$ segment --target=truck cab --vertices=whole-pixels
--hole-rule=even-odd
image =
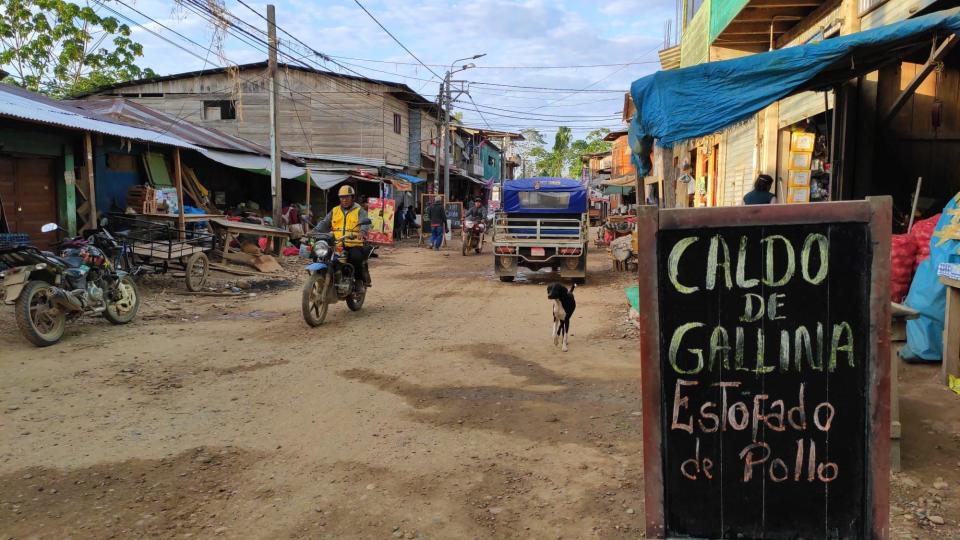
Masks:
[[[508,282],[515,280],[519,266],[535,271],[544,268],[550,268],[577,283],[585,282],[589,224],[587,187],[575,180],[562,178],[528,178],[504,182],[502,190],[502,210],[497,212],[494,219],[493,240],[496,273],[501,281]]]

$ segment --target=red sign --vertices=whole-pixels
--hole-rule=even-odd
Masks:
[[[368,234],[368,241],[375,244],[393,244],[394,217],[396,202],[392,199],[371,198],[367,200],[368,206],[367,208],[368,217],[371,221],[370,230]]]

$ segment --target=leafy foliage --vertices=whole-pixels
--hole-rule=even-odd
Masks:
[[[525,157],[529,157],[533,164],[533,170],[536,175],[556,177],[564,176],[564,171],[568,177],[579,178],[582,165],[582,158],[585,154],[610,151],[612,144],[602,139],[608,134],[610,130],[603,128],[592,131],[583,139],[572,140],[572,133],[569,127],[560,127],[555,136],[552,149],[547,149],[543,136],[535,130],[523,130],[522,132],[526,139]]]
[[[140,68],[134,61],[143,55],[142,46],[131,39],[131,29],[114,18],[101,16],[92,8],[89,0],[82,5],[62,0],[0,0],[0,65],[10,71],[13,82],[30,90],[43,92],[58,97],[65,97],[102,86],[133,79],[156,76],[153,70]]]

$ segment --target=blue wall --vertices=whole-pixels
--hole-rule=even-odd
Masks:
[[[119,142],[111,139],[106,139],[103,145],[95,147],[95,169],[96,197],[97,208],[100,213],[125,210],[127,194],[130,187],[144,183],[138,171],[142,169],[141,158],[143,149],[141,144],[134,144],[132,149],[121,148]],[[135,156],[136,169],[132,171],[119,171],[107,169],[107,153]]]

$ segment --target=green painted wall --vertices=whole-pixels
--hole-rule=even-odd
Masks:
[[[686,28],[681,39],[681,67],[685,67],[700,64],[708,61],[710,19],[713,1],[705,0]]]
[[[0,128],[0,147],[4,152],[29,154],[49,156],[61,156],[64,145],[72,142],[72,137],[47,130],[24,129],[4,126]]]
[[[501,153],[488,144],[484,144],[481,148],[480,155],[483,165],[484,175],[484,179],[488,180],[492,179],[496,182],[500,182],[502,159]]]
[[[749,0],[713,0],[710,7],[709,43],[713,43],[716,38],[736,16],[744,7],[748,4]]]

